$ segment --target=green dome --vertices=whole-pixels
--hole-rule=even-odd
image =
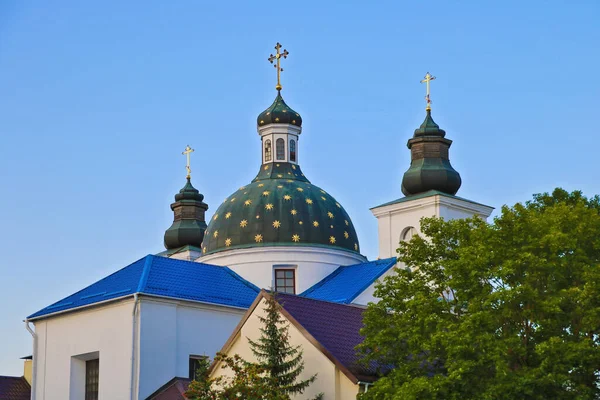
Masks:
[[[270,163],[262,166],[257,176],[249,185],[242,187],[226,199],[217,210],[208,226],[203,243],[203,254],[209,254],[231,249],[255,247],[288,246],[300,246],[325,247],[360,252],[357,236],[350,218],[344,209],[331,195],[308,181],[302,173],[299,166],[288,163]]]
[[[301,127],[302,123],[302,119],[300,115],[286,104],[278,90],[277,96],[272,105],[260,114],[257,119],[258,127],[274,123],[281,123],[292,124]]]

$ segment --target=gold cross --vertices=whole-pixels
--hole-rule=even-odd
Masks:
[[[282,87],[280,83],[280,74],[283,70],[280,65],[280,61],[281,57],[286,58],[289,54],[289,53],[285,48],[282,53],[280,53],[281,45],[278,41],[275,47],[276,53],[274,56],[272,53],[268,59],[272,65],[275,60],[276,62],[275,67],[277,71],[277,81],[276,90],[281,91]]]
[[[188,145],[187,145],[184,152],[181,153],[184,155],[186,155],[187,159],[186,170],[187,170],[187,174],[186,179],[190,179],[191,177],[190,158],[190,154],[195,151]]]
[[[426,82],[426,95],[425,97],[427,105],[426,107],[426,111],[430,111],[431,109],[431,105],[430,107],[431,102],[430,97],[430,83],[431,81],[436,79],[436,77],[431,75],[429,72],[427,72],[424,79],[419,82],[422,83]]]

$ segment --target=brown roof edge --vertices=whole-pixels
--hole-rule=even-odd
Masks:
[[[320,351],[355,384],[358,384],[359,380],[354,374],[335,357],[313,336],[280,304],[282,313],[290,323],[298,329],[308,341]],[[240,322],[236,327],[230,337],[222,348],[220,352],[225,353],[230,349],[235,339],[238,335],[246,321],[254,311],[262,299],[265,298],[269,299],[273,297],[266,290],[262,289],[257,297],[247,311]],[[211,374],[217,366],[218,362],[213,361],[209,369],[209,374]]]
[[[359,379],[344,365],[332,354],[311,334],[282,306],[281,309],[282,314],[304,335],[304,337],[320,351],[337,367],[355,384],[359,384]],[[270,297],[269,293],[265,295]]]
[[[240,321],[226,342],[221,349],[219,353],[226,353],[231,347],[236,338],[247,320],[264,297],[268,296],[267,292],[263,288],[261,290]],[[208,371],[209,375],[214,371],[219,363],[215,360],[213,360],[210,366]]]

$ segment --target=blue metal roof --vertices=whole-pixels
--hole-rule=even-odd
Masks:
[[[301,294],[300,296],[321,300],[345,304],[349,304],[387,271],[396,264],[396,257],[384,259],[347,266],[342,266],[337,269],[331,274]]]
[[[259,292],[259,288],[244,279],[228,268],[224,267],[157,256],[148,255],[72,295],[61,300],[29,316],[28,320],[42,316],[85,306],[137,293],[151,295],[157,295],[177,299],[206,302],[221,305],[248,308],[252,303]]]

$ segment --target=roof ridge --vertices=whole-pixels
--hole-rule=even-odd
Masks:
[[[391,264],[380,271],[373,279],[369,281],[358,290],[353,295],[349,297],[347,301],[351,303],[354,300],[370,286],[374,283],[383,275],[390,270],[393,266],[397,264],[397,260],[394,256],[393,258],[387,259],[387,262],[381,264]],[[376,260],[377,262],[381,260]]]
[[[151,268],[154,261],[154,256],[150,254],[148,254],[145,261],[136,292],[139,293],[143,291],[145,289],[150,271]]]
[[[63,298],[43,308],[28,316],[26,319],[28,319],[35,314],[37,314],[44,310],[48,309],[53,306],[59,304],[67,298],[75,296],[80,293],[92,286],[109,278],[128,268],[146,257],[142,257],[135,261],[104,277],[87,285],[78,291]]]
[[[242,277],[234,271],[229,268],[230,267],[224,266],[220,268],[224,268],[226,272],[227,272],[233,277],[252,289],[257,290],[255,291],[260,292],[261,289],[257,286]],[[204,264],[207,265],[212,265],[210,264]]]
[[[361,309],[366,309],[367,307],[363,305],[350,303],[344,303],[322,299],[318,299],[310,297],[305,297],[301,295],[286,293],[278,293],[274,294],[275,298],[283,299],[285,296],[296,297],[306,300],[326,303],[335,305],[339,306],[356,308]],[[272,295],[272,293],[268,293]]]
[[[346,266],[340,266],[333,271],[333,272],[322,279],[314,285],[307,289],[298,296],[305,297],[306,297],[306,295],[311,293],[317,289],[321,287],[327,282],[332,279],[336,276],[340,274],[343,268],[348,267]]]

